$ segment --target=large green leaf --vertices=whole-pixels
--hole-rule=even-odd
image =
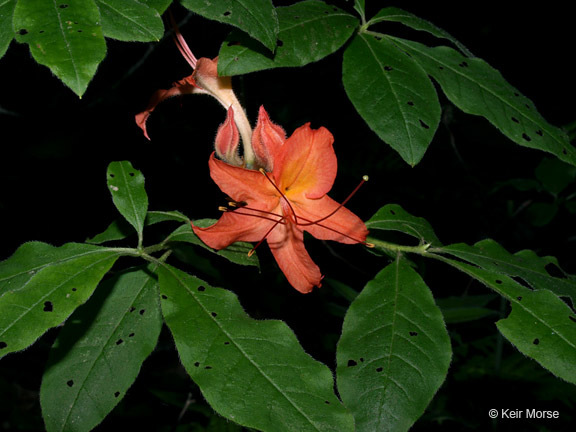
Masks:
[[[202,281],[165,264],[159,271],[159,279],[162,309],[166,321],[173,335],[182,363],[209,403],[219,414],[242,425],[262,431],[282,432],[303,431],[330,431],[345,432],[354,430],[353,421],[333,392],[333,376],[329,369],[306,354],[289,328],[281,321],[260,321],[251,319],[243,310],[234,294],[229,291],[209,286]]]
[[[87,304],[78,309],[70,318],[60,333],[51,351],[40,389],[40,399],[45,424],[48,431],[89,431],[99,424],[126,393],[136,378],[143,362],[150,354],[156,345],[162,324],[162,320],[154,272],[156,264],[144,269],[131,269],[104,281]]]
[[[119,257],[119,251],[88,245],[71,243],[58,248],[43,243],[35,242],[23,245],[8,259],[0,264],[0,284],[2,295],[0,299],[0,356],[26,348],[51,327],[56,326],[62,322],[80,305],[88,299],[101,279]]]
[[[354,414],[357,432],[388,431],[407,431],[421,415],[446,377],[451,357],[450,339],[447,333],[441,312],[435,304],[431,292],[417,273],[403,259],[399,258],[370,281],[349,308],[344,321],[342,336],[338,344],[337,355],[337,372],[339,392],[345,404]]]
[[[13,25],[16,32],[16,39],[29,45],[31,54],[37,62],[50,68],[53,73],[78,95],[82,96],[95,73],[100,62],[104,59],[106,52],[106,46],[100,22],[100,13],[93,0],[67,0],[62,2],[41,0],[27,0],[18,2],[15,9]]]
[[[539,257],[533,251],[527,250],[521,251],[513,255],[492,239],[485,239],[472,246],[465,244],[454,244],[442,248],[437,252],[446,253],[487,270],[495,274],[501,274],[520,278],[531,287],[536,290],[548,289],[558,295],[570,297],[576,303],[576,280],[565,277],[557,277],[563,275],[554,257]]]
[[[478,280],[509,300],[512,305],[512,313],[505,319],[498,321],[497,325],[504,336],[522,352],[535,360],[558,377],[570,382],[576,385],[576,370],[574,366],[576,362],[576,315],[563,301],[550,291],[545,289],[537,290],[532,290],[521,285],[508,276],[450,259],[443,258],[442,260]]]
[[[181,0],[181,4],[190,10],[203,16],[209,19],[233,25],[240,29],[259,41],[270,50],[274,51],[276,44],[276,37],[278,30],[278,22],[273,4],[270,0],[220,0],[215,2],[208,0]]]
[[[114,221],[102,232],[86,240],[87,243],[94,244],[100,244],[112,241],[122,240],[136,233],[133,228],[125,219],[119,219]],[[144,226],[148,226],[165,221],[173,221],[190,223],[189,219],[183,214],[177,211],[148,211],[144,222]]]
[[[376,212],[366,223],[367,228],[372,231],[375,230],[389,230],[398,231],[406,234],[418,239],[420,244],[429,244],[433,246],[440,246],[441,244],[430,224],[423,218],[413,216],[407,212],[400,206],[396,204],[387,204]]]
[[[316,0],[308,0],[286,7],[281,7],[277,9],[279,23],[278,45],[274,54],[267,51],[252,40],[236,32],[231,34],[220,49],[218,66],[220,74],[230,76],[279,67],[291,67],[302,66],[325,57],[340,48],[350,37],[358,25],[357,18],[337,8]]]
[[[446,39],[453,43],[456,46],[467,56],[471,57],[472,55],[465,46],[447,32],[428,21],[418,17],[411,13],[395,7],[386,7],[381,10],[368,21],[367,26],[371,26],[380,22],[385,21],[398,22],[419,31],[424,31],[436,37]]]
[[[169,7],[173,0],[138,0],[139,2],[144,4],[157,10],[159,14],[161,14],[165,12],[168,7]]]
[[[95,0],[100,11],[102,27],[105,36],[124,41],[157,41],[162,38],[164,31],[164,26],[160,15],[156,9],[136,0]]]
[[[110,190],[115,205],[119,211],[124,217],[135,229],[141,239],[148,207],[148,200],[144,185],[144,177],[141,172],[133,168],[131,163],[126,160],[121,162],[113,162],[109,165],[107,173],[108,186]]]
[[[437,95],[432,83],[423,68],[385,37],[375,36],[364,33],[358,33],[344,52],[343,69],[343,81],[346,92],[358,112],[374,132],[384,141],[397,151],[406,162],[413,166],[421,160],[434,135],[440,120],[441,110]]]
[[[564,132],[548,123],[537,111],[533,103],[505,80],[500,73],[481,59],[465,57],[453,49],[443,46],[431,48],[419,43],[397,38],[393,38],[396,44],[407,51],[440,85],[448,98],[458,107],[467,113],[483,116],[508,137],[519,145],[548,152],[569,163],[576,165],[576,149],[571,145],[567,136]]]
[[[0,0],[0,58],[5,54],[14,36],[13,25],[12,26],[14,10],[16,6],[17,0]]]

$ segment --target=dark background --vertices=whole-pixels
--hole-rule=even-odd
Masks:
[[[149,142],[135,125],[133,115],[144,109],[152,92],[192,73],[169,38],[155,44],[124,43],[108,40],[108,54],[81,100],[32,59],[26,46],[14,43],[0,63],[0,121],[2,136],[0,163],[0,259],[8,258],[23,241],[38,240],[57,245],[72,241],[80,242],[101,231],[117,216],[104,180],[107,166],[113,160],[129,160],[144,173],[151,210],[179,210],[193,218],[216,217],[223,198],[218,188],[209,181],[207,163],[217,126],[224,118],[224,110],[207,96],[192,96],[164,101],[149,120]],[[303,68],[266,71],[234,79],[235,88],[253,122],[261,104],[288,133],[309,120],[313,127],[325,126],[334,134],[340,172],[331,196],[342,201],[366,173],[371,179],[347,205],[365,220],[386,203],[398,203],[412,214],[427,218],[445,244],[494,238],[512,252],[528,248],[542,255],[556,255],[564,269],[575,274],[574,248],[576,237],[575,216],[562,207],[551,223],[536,227],[529,209],[531,202],[554,202],[550,194],[518,190],[506,183],[515,178],[535,179],[534,170],[547,154],[517,146],[482,119],[463,114],[442,96],[444,118],[423,161],[412,169],[370,131],[347,99],[341,83],[341,52]],[[455,353],[448,380],[413,430],[567,430],[574,418],[575,388],[556,379],[499,337],[493,324],[508,307],[497,299],[489,304],[496,315],[469,323],[448,325]],[[574,49],[575,32],[570,12],[553,4],[504,8],[501,2],[462,2],[449,6],[443,2],[369,2],[369,17],[385,4],[401,7],[444,28],[503,74],[508,81],[531,99],[549,122],[560,127],[576,121]],[[306,296],[296,293],[280,276],[265,246],[259,250],[262,272],[217,262],[224,273],[220,277],[197,265],[183,266],[216,284],[237,292],[244,307],[253,317],[286,319],[309,354],[333,367],[335,347],[347,301],[337,294],[330,279],[340,280],[358,291],[386,262],[359,249],[309,240],[306,245],[326,276],[324,288]],[[168,333],[163,333],[157,351],[148,359],[136,384],[99,430],[109,430],[121,426],[146,430],[193,430],[191,424],[205,425],[211,422],[198,391],[182,370]],[[57,331],[51,331],[29,350],[3,359],[0,368],[0,430],[42,430],[37,393],[48,349]],[[419,269],[437,298],[466,294],[490,294],[489,290],[437,263],[419,262]],[[229,28],[193,15],[181,29],[196,56],[214,57]],[[487,413],[490,408],[551,409],[560,411],[560,420],[523,423],[519,421],[490,422]],[[393,24],[379,26],[379,30],[429,41],[427,37]],[[198,402],[179,420],[179,415],[188,395]],[[183,20],[188,12],[176,7],[176,18]],[[349,2],[333,2],[350,10]],[[566,193],[576,192],[573,184]]]

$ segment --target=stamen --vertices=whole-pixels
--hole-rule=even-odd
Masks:
[[[339,204],[337,208],[327,215],[317,220],[313,221],[297,215],[289,200],[269,177],[267,172],[262,168],[258,169],[268,180],[285,201],[293,215],[295,224],[299,226],[305,226],[316,225],[327,230],[334,232],[369,248],[374,248],[375,244],[360,240],[340,231],[322,224],[321,222],[331,217],[346,204],[365,182],[369,180],[368,176],[364,175],[361,181],[343,202]],[[237,202],[230,198],[228,205],[233,208],[219,207],[225,211],[230,211],[242,215],[257,217],[275,222],[262,238],[248,253],[249,258],[253,255],[257,247],[259,247],[278,224],[286,224],[286,216],[264,210],[248,207],[245,201]],[[262,214],[256,214],[243,212],[236,210],[239,208]],[[274,216],[280,219],[273,219],[264,215]],[[305,223],[299,222],[298,219],[302,219]]]
[[[170,9],[169,14],[171,24],[174,31],[174,35],[173,37],[178,49],[182,55],[194,70],[196,68],[197,60],[185,40],[181,33]]]
[[[304,226],[309,225],[318,224],[318,223],[323,221],[327,219],[333,215],[345,205],[359,189],[364,183],[368,181],[368,176],[364,174],[361,181],[356,187],[342,203],[340,203],[338,207],[333,211],[329,214],[315,221],[312,221],[308,223],[304,224],[299,224]]]
[[[263,168],[258,169],[268,180],[285,201],[290,209],[293,215],[295,224],[298,224],[298,217],[291,204],[289,200],[271,179]]]

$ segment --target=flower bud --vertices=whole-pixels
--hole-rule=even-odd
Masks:
[[[238,153],[239,140],[239,133],[234,120],[234,108],[229,107],[226,120],[219,127],[216,135],[215,144],[215,149],[216,153],[220,159],[232,165],[238,166],[242,166],[242,160]]]
[[[274,165],[274,157],[278,150],[284,143],[286,139],[286,134],[283,128],[271,121],[263,106],[261,106],[256,127],[253,132],[252,137],[252,148],[254,152],[256,160],[256,165],[265,169],[266,171],[271,172]]]

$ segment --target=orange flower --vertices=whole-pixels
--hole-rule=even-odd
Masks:
[[[337,170],[337,161],[333,146],[333,135],[325,127],[313,131],[308,123],[298,129],[286,140],[283,129],[271,122],[262,107],[252,140],[260,170],[247,169],[218,159],[212,153],[209,163],[211,177],[223,192],[233,199],[217,223],[207,228],[192,226],[194,231],[203,242],[215,249],[222,249],[237,241],[258,242],[257,247],[265,238],[280,268],[294,288],[303,293],[308,293],[316,286],[321,287],[322,274],[305,249],[303,240],[304,230],[320,240],[332,240],[344,243],[365,243],[368,232],[362,220],[327,195],[334,182]]]

